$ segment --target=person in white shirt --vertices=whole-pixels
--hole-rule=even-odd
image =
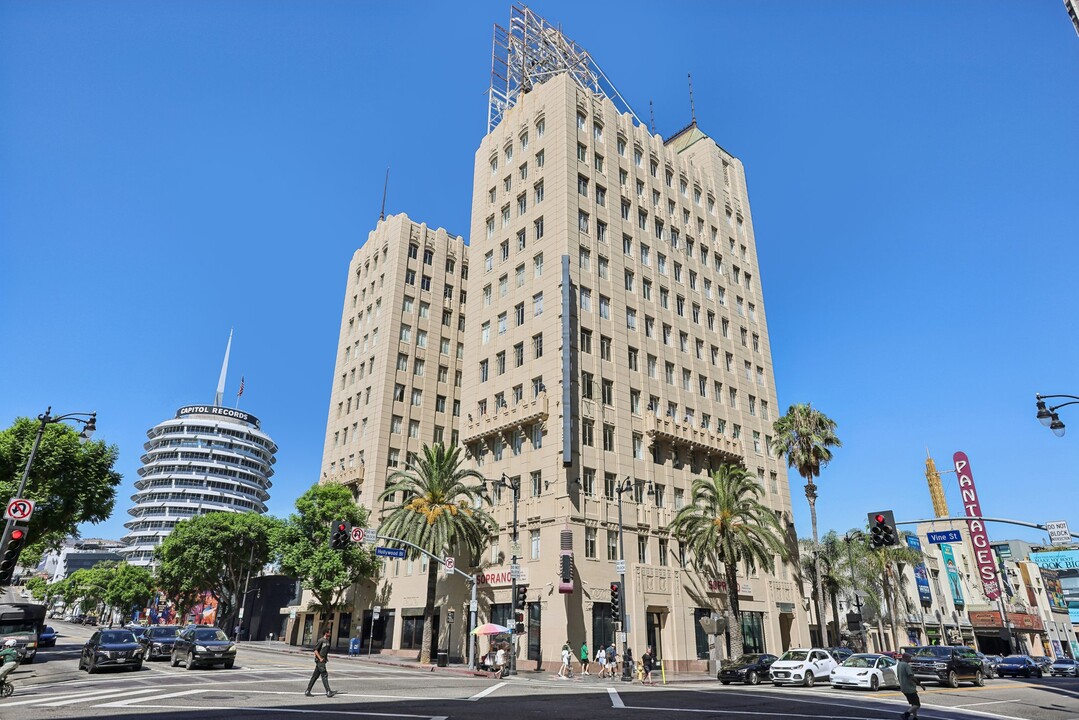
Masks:
[[[607,663],[605,647],[600,647],[596,656],[596,661],[600,668],[599,677],[600,679],[606,677]]]
[[[562,664],[558,671],[557,676],[562,679],[568,679],[571,671],[570,669],[571,653],[569,642],[567,640],[562,649],[561,656]]]
[[[501,677],[504,673],[506,658],[506,650],[501,645],[495,654],[495,662],[494,662],[496,673],[495,677]]]

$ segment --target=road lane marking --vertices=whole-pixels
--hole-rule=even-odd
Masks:
[[[1007,699],[1008,700],[999,700],[965,704],[949,706],[953,708],[962,708],[993,704],[1016,702],[1022,702],[1024,701]],[[937,707],[944,707],[942,706],[934,706]]]
[[[501,682],[492,686],[491,686],[468,698],[469,701],[477,701],[496,691],[506,685],[506,682]]]
[[[615,688],[607,688],[607,691],[611,699],[613,709],[614,708],[624,708],[626,707],[623,701]]]
[[[384,713],[329,709],[324,705],[313,709],[238,706],[193,706],[140,704],[139,708],[156,709],[204,711],[210,710],[221,711],[236,711],[258,713],[285,713],[318,715],[322,716],[337,715],[360,717],[417,718],[421,720],[448,720],[448,716],[433,716],[397,713]]]
[[[96,704],[92,707],[100,708],[111,707],[126,707],[149,700],[155,701],[170,698],[191,695],[206,692],[207,688],[197,688],[188,690],[149,697],[139,697],[101,704]]]

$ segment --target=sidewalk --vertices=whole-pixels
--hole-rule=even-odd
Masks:
[[[329,651],[336,661],[341,661],[411,669],[417,672],[444,673],[474,677],[490,678],[490,673],[478,670],[469,670],[466,663],[452,663],[445,667],[439,667],[434,664],[421,664],[417,658],[382,654],[348,656],[347,651],[334,648]],[[312,649],[288,645],[280,641],[244,641],[240,643],[241,649],[305,656],[311,654]],[[689,673],[666,673],[667,684],[708,683],[715,683],[716,679],[703,672]],[[505,678],[505,680],[520,681],[557,679],[555,670],[544,670],[526,669],[518,667],[518,675]],[[583,678],[578,669],[568,681],[577,683],[586,682],[593,684],[615,687],[630,685],[618,679],[614,680],[600,679],[593,674]],[[662,684],[662,674],[657,670],[654,674],[658,685]]]

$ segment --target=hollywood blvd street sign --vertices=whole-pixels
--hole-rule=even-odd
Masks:
[[[382,557],[390,557],[400,559],[406,558],[406,550],[398,548],[376,547],[375,550],[375,555]]]
[[[962,536],[960,530],[950,530],[941,532],[928,532],[927,535],[928,542],[932,544],[959,543],[962,542]]]
[[[969,517],[968,525],[971,541],[974,547],[975,557],[985,594],[990,601],[1000,597],[1000,590],[997,578],[997,568],[984,523],[976,488],[974,484],[969,458],[964,452],[960,451],[953,454],[953,460],[962,497],[965,514]]]

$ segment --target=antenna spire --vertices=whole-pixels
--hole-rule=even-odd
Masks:
[[[694,101],[693,94],[692,81],[692,77],[691,73],[687,73],[688,81],[689,93],[689,97],[691,109],[691,121],[693,125],[696,125],[696,121]]]
[[[233,330],[231,328],[230,331],[218,384],[215,396],[214,405],[219,407],[222,406],[226,378],[232,339]]]
[[[388,187],[389,167],[387,167],[385,176],[384,185],[384,190],[383,194],[379,220],[385,220],[385,209],[386,199]]]
[[[651,134],[655,135],[654,105],[652,100],[649,101],[650,115],[650,126]]]

